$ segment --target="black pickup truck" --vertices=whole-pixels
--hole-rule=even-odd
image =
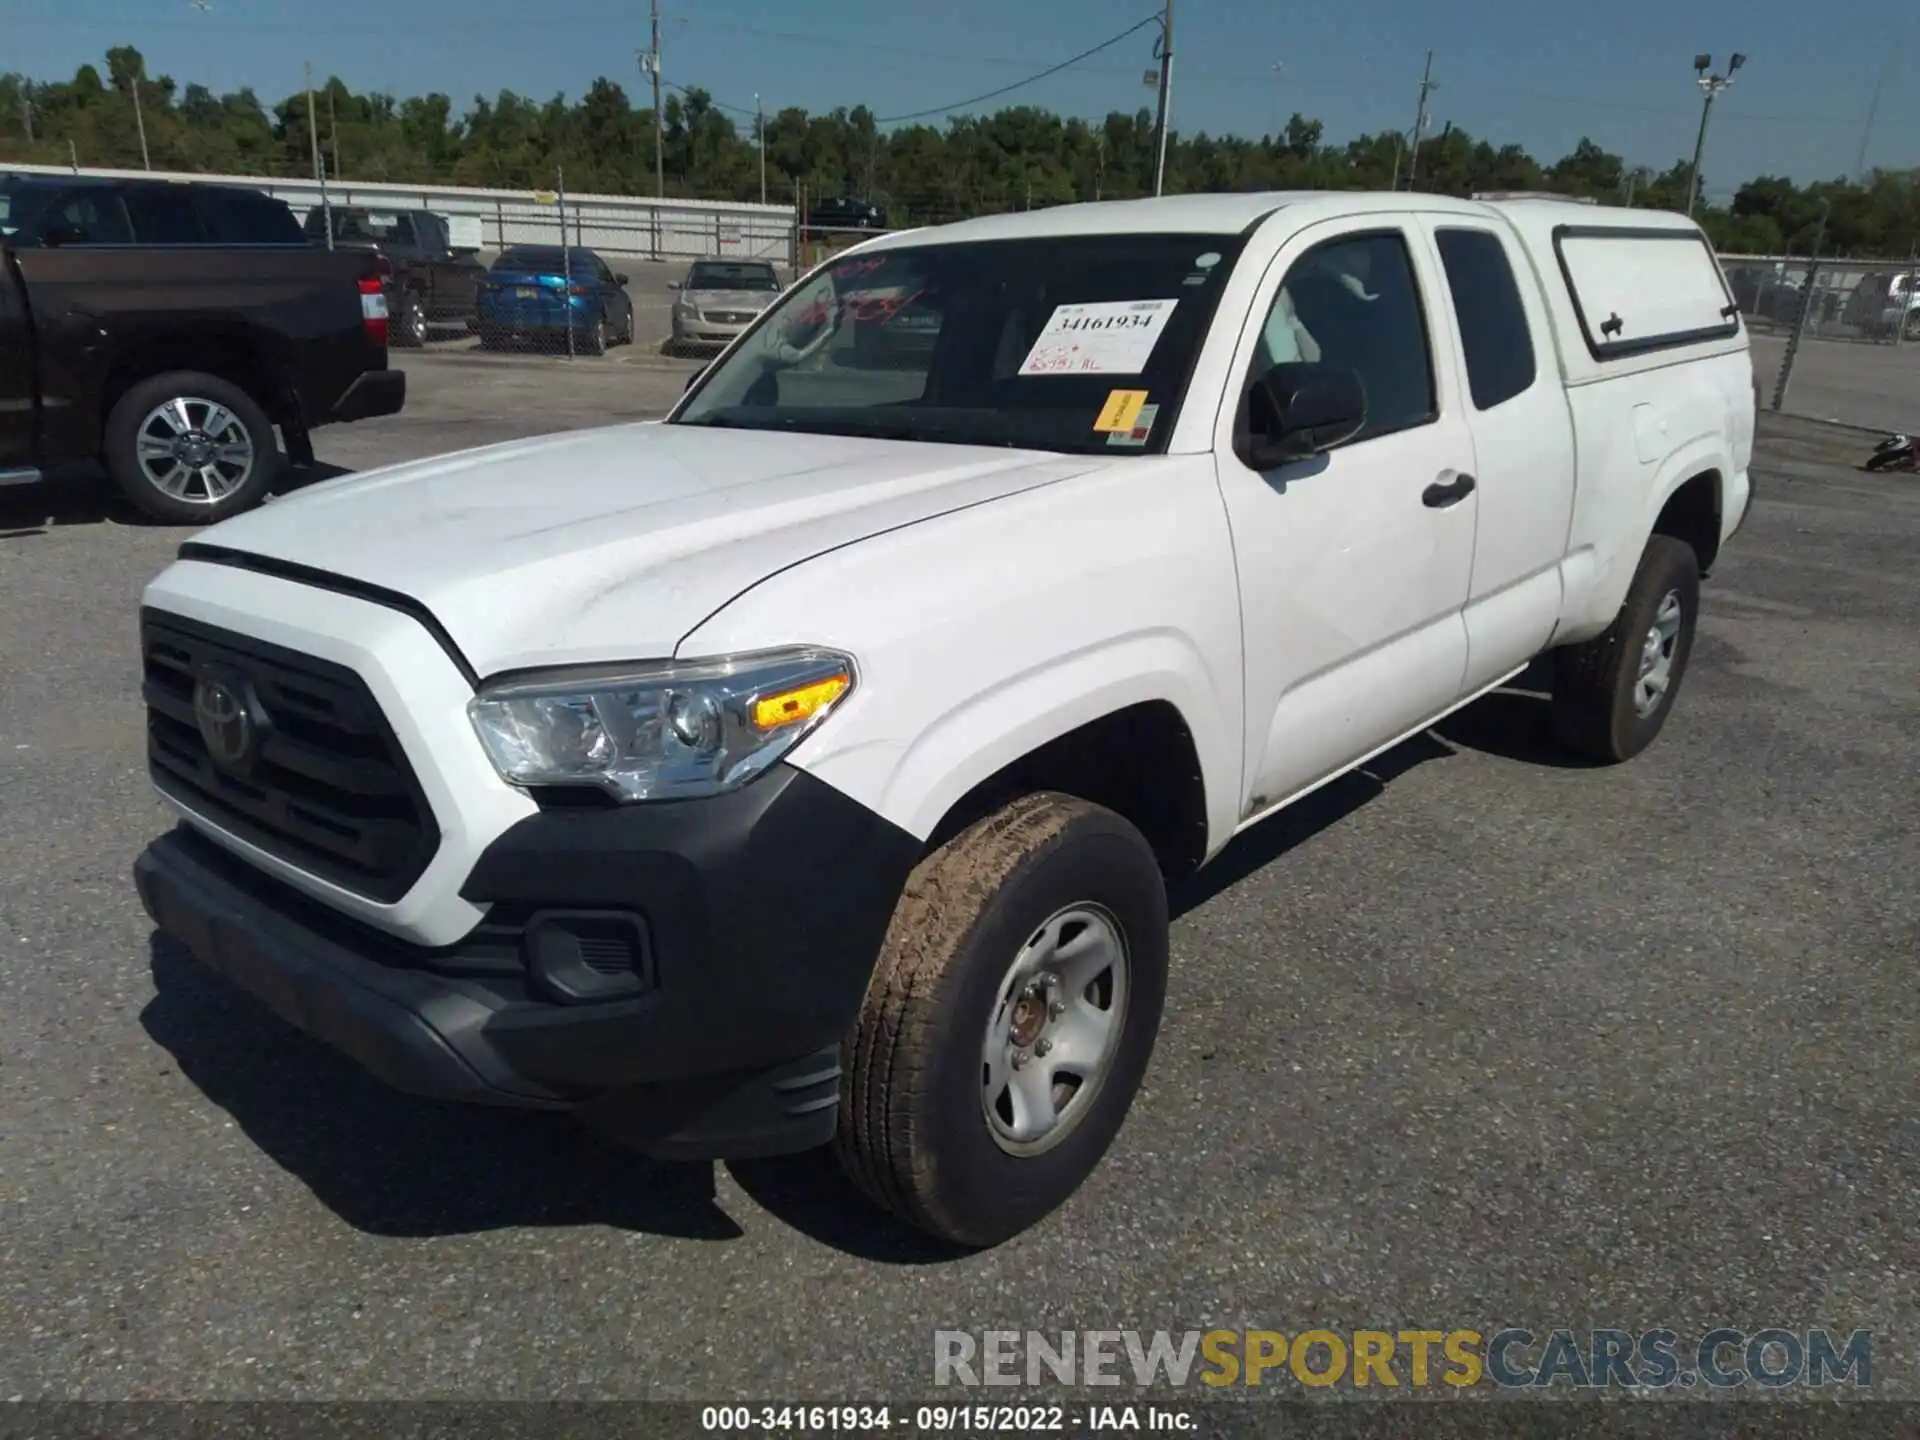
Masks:
[[[381,258],[392,320],[393,344],[411,346],[425,344],[431,325],[453,326],[465,333],[476,313],[478,292],[487,272],[473,250],[456,247],[445,219],[426,210],[389,210],[331,206],[334,247],[371,250]],[[326,210],[317,206],[306,215],[305,230],[311,240],[324,245],[327,235]]]
[[[405,403],[405,372],[388,369],[386,303],[374,258],[363,252],[330,252],[312,247],[283,203],[246,188],[178,183],[0,176],[0,486],[29,484],[66,463],[98,458],[135,505],[162,521],[204,525],[255,505],[269,493],[283,463],[276,427],[294,464],[312,465],[311,431],[319,426],[398,413]]]

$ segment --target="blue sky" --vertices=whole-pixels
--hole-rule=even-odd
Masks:
[[[1777,0],[1608,0],[1601,4],[1520,4],[1513,0],[1379,0],[1276,4],[1260,0],[1176,0],[1175,129],[1262,133],[1296,109],[1324,121],[1330,138],[1411,125],[1424,52],[1435,50],[1435,119],[1553,158],[1587,134],[1635,162],[1663,168],[1690,152],[1700,107],[1690,57],[1739,49],[1751,58],[1716,107],[1705,177],[1715,194],[1762,170],[1812,180],[1851,171],[1858,156],[1876,80],[1890,59],[1917,53],[1920,17],[1892,0],[1849,0],[1823,7]],[[151,70],[226,90],[248,83],[270,100],[300,85],[303,60],[360,88],[449,92],[462,107],[474,93],[577,94],[603,72],[640,94],[635,52],[647,44],[644,0],[327,0],[208,0],[205,12],[184,0],[0,0],[0,67],[60,78],[123,39],[144,50]],[[1149,0],[976,0],[964,7],[909,0],[663,0],[665,77],[705,87],[727,105],[825,109],[865,101],[883,117],[965,99],[1085,50],[1148,15]],[[1152,64],[1150,28],[1072,69],[983,107],[1024,101],[1083,116],[1152,103],[1140,73]],[[1869,164],[1920,164],[1920,95],[1891,67],[1867,148]]]

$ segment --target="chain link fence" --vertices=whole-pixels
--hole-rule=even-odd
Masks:
[[[646,216],[575,201],[555,190],[523,205],[500,204],[493,229],[494,245],[476,252],[469,265],[475,290],[468,325],[480,349],[572,357],[599,356],[626,346],[651,354],[691,353],[709,347],[746,321],[791,278],[796,246],[795,229],[790,219],[662,210]],[[697,274],[705,287],[697,295],[677,288]],[[731,286],[723,292],[711,289],[716,280]]]
[[[1836,259],[1814,256],[1721,256],[1733,295],[1749,325],[1763,408],[1872,430],[1920,432],[1920,294],[1915,293],[1914,277],[1920,266],[1911,260]]]

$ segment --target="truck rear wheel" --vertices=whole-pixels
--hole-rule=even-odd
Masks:
[[[107,420],[103,448],[105,465],[127,498],[150,517],[173,524],[210,524],[256,506],[267,494],[280,472],[281,458],[271,421],[259,405],[240,388],[215,375],[182,371],[162,374],[132,386],[116,403]]]
[[[1058,793],[1024,797],[972,826],[922,860],[907,883],[848,1046],[835,1148],[853,1181],[882,1206],[936,1237],[975,1248],[996,1244],[1033,1225],[1063,1203],[1097,1167],[1118,1131],[1144,1076],[1158,1030],[1167,983],[1168,903],[1156,856],[1138,830],[1112,811]]]
[[[1632,759],[1655,740],[1671,711],[1688,663],[1699,609],[1699,569],[1693,547],[1671,537],[1655,535],[1649,542],[1615,623],[1598,638],[1557,651],[1552,703],[1555,735],[1564,746],[1610,764]]]
[[[430,334],[423,302],[418,295],[408,292],[400,299],[399,310],[390,328],[391,344],[397,347],[419,348],[425,345]]]

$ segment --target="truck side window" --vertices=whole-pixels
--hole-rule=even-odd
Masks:
[[[1258,364],[1305,360],[1343,366],[1357,373],[1366,389],[1368,418],[1356,441],[1432,423],[1438,415],[1427,327],[1406,241],[1398,232],[1345,237],[1307,251],[1290,269],[1268,317]]]
[[[190,245],[204,243],[208,237],[204,234],[191,192],[183,187],[134,185],[127,188],[124,197],[135,240],[144,245]]]
[[[1499,236],[1484,230],[1445,228],[1435,232],[1456,314],[1467,368],[1471,396],[1476,409],[1486,411],[1529,390],[1536,379],[1536,354],[1523,302],[1510,264]]]
[[[415,247],[419,244],[412,217],[404,213],[395,218],[391,233],[386,239],[389,244],[405,247]]]
[[[303,229],[286,203],[258,191],[221,187],[197,187],[201,213],[213,242],[223,244],[304,244],[308,236],[325,237],[324,219]]]
[[[134,243],[124,204],[118,191],[103,188],[98,190],[79,190],[66,193],[40,219],[39,228],[43,235],[58,234],[60,243],[68,245],[120,245]]]

